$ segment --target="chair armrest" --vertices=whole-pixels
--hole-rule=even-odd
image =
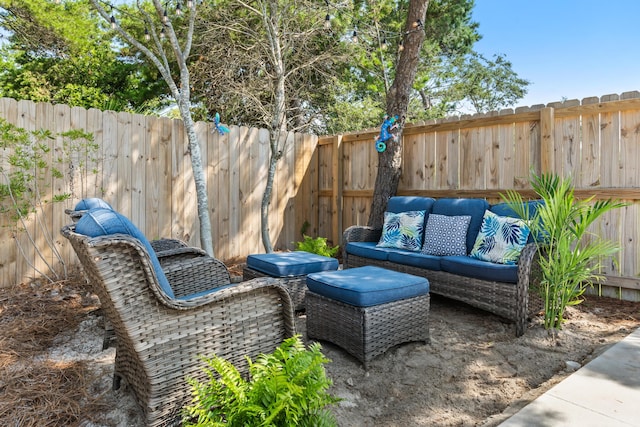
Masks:
[[[166,251],[170,251],[179,248],[185,248],[190,247],[183,241],[178,239],[168,238],[161,238],[156,240],[150,241],[151,246],[156,253],[159,258],[162,252]]]
[[[176,297],[179,297],[205,291],[222,286],[229,285],[231,282],[230,274],[225,264],[218,260],[205,254],[202,256],[187,258],[174,262],[166,263],[162,265],[163,270],[167,278]]]
[[[168,267],[176,263],[180,263],[197,258],[210,257],[207,253],[201,249],[187,246],[188,247],[178,247],[171,249],[167,249],[155,253],[164,271]]]
[[[223,312],[227,312],[225,323],[228,325],[234,322],[255,324],[257,329],[253,332],[258,336],[273,333],[282,334],[266,325],[259,324],[275,316],[279,317],[278,321],[283,323],[286,336],[293,336],[295,332],[295,324],[294,307],[289,293],[280,279],[269,277],[261,277],[232,285],[206,295],[188,299],[172,299],[160,298],[164,306],[171,310],[185,311],[185,316],[191,313],[190,317],[202,319],[208,317],[204,313],[211,312],[211,320],[219,318]],[[183,322],[181,331],[188,335],[187,329],[191,327],[188,322]],[[196,333],[201,326],[195,325]],[[259,340],[265,340],[266,336],[262,336]]]

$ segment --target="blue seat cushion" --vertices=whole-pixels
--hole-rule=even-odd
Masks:
[[[490,281],[510,283],[517,283],[518,279],[518,265],[512,265],[502,264],[479,260],[468,256],[450,256],[446,257],[442,257],[440,264],[443,271],[467,277]]]
[[[74,208],[75,211],[81,211],[88,210],[96,208],[101,208],[113,210],[112,206],[101,198],[93,197],[95,198],[86,198],[79,201]]]
[[[467,255],[473,247],[482,223],[485,211],[489,208],[489,204],[485,199],[475,198],[442,198],[436,200],[431,213],[450,216],[455,216],[468,215],[471,217],[467,231],[466,240]]]
[[[247,266],[252,269],[269,275],[273,277],[285,277],[305,275],[316,272],[331,270],[336,270],[339,265],[339,261],[335,258],[323,256],[303,251],[295,251],[293,252],[288,252],[261,254],[253,254],[247,256]]]
[[[437,271],[441,270],[440,263],[441,258],[443,257],[407,251],[408,252],[398,252],[390,253],[388,257],[389,261],[394,263],[428,269]]]
[[[101,208],[95,208],[88,211],[76,224],[75,231],[80,234],[90,237],[95,237],[116,234],[124,234],[136,238],[146,249],[150,259],[161,289],[169,298],[174,298],[174,293],[161,267],[157,257],[148,240],[138,228],[127,218],[114,210]]]
[[[400,252],[408,252],[408,251],[395,248],[378,247],[376,242],[349,242],[346,247],[346,253],[367,258],[383,261],[387,260],[391,253]],[[414,254],[418,252],[410,252]]]
[[[309,290],[325,297],[358,307],[368,307],[423,295],[429,292],[429,282],[424,278],[388,270],[373,266],[366,266],[357,268],[327,272],[313,273],[308,275],[306,281]]]

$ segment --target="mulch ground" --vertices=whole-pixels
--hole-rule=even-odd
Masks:
[[[101,394],[89,389],[95,382],[95,370],[85,362],[54,362],[46,357],[48,350],[60,334],[74,330],[87,316],[99,314],[100,307],[97,298],[88,291],[82,276],[76,273],[68,280],[51,284],[37,281],[3,289],[0,298],[0,425],[36,426],[40,427],[68,425],[76,425],[83,420],[100,421],[100,413],[113,403],[106,392]],[[576,309],[594,314],[611,324],[640,324],[640,303],[590,296],[586,296],[585,301]],[[233,265],[231,269],[233,275],[241,274],[241,266]]]

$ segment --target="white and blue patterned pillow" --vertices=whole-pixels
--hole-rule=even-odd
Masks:
[[[400,213],[384,212],[384,223],[381,237],[377,246],[382,247],[404,249],[412,251],[419,251],[422,243],[425,211],[408,211]]]
[[[471,219],[471,215],[452,216],[436,214],[431,213],[428,218],[425,230],[424,244],[422,248],[421,253],[429,255],[442,256],[467,255],[466,236]]]
[[[530,231],[524,220],[517,218],[496,215],[495,213],[487,210],[484,215],[482,224],[478,235],[470,256],[481,260],[504,264],[512,265],[516,264],[520,256],[522,250],[526,244]]]

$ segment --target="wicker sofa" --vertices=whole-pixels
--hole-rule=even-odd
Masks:
[[[424,211],[424,240],[431,239],[429,223],[429,216],[450,218],[460,216],[469,216],[464,243],[466,249],[464,255],[433,255],[424,253],[424,247],[414,250],[399,249],[394,247],[381,247],[383,230],[362,226],[352,226],[346,229],[343,235],[343,269],[371,265],[424,277],[429,280],[431,293],[460,301],[503,317],[514,322],[517,337],[525,333],[529,317],[541,310],[541,301],[536,292],[531,292],[538,282],[539,270],[536,260],[536,245],[529,239],[512,265],[478,259],[471,253],[481,228],[486,210],[504,219],[518,217],[506,203],[491,205],[484,199],[462,198],[457,199],[402,196],[390,198],[386,211],[392,213]],[[437,243],[445,246],[454,243],[447,237],[441,237]],[[529,209],[535,209],[538,201],[528,202]]]

